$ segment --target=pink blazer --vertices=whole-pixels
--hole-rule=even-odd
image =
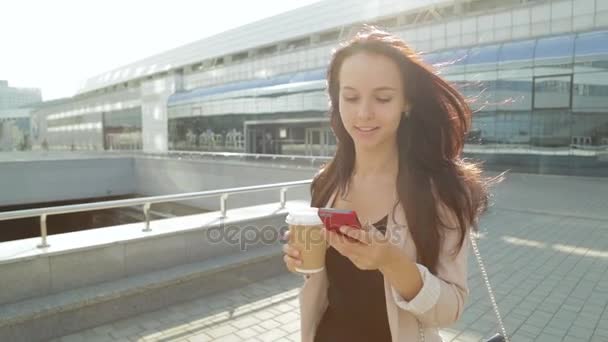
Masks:
[[[424,282],[422,289],[411,301],[407,301],[385,280],[385,296],[389,325],[393,342],[405,342],[422,341],[422,333],[426,342],[442,341],[438,328],[448,327],[460,318],[469,293],[467,281],[468,236],[465,237],[462,248],[455,255],[449,253],[457,247],[460,235],[458,230],[445,230],[440,245],[440,253],[436,275],[432,274],[424,265],[416,264]],[[322,271],[306,278],[299,294],[301,327],[301,342],[313,342],[317,326],[328,304],[327,294],[328,282],[326,271]],[[407,229],[403,206],[397,206],[396,211],[388,216],[386,235],[392,243],[397,244],[412,261],[416,261],[416,248]],[[445,222],[455,226],[454,215],[447,215],[448,211],[440,207],[440,214]],[[337,191],[334,191],[326,206],[334,202]]]

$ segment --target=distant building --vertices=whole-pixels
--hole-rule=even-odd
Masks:
[[[24,88],[10,87],[7,80],[0,80],[0,110],[13,109],[32,104],[41,102],[42,98],[40,89],[36,88]]]
[[[30,106],[40,103],[42,98],[40,89],[34,88],[24,88],[10,87],[7,80],[0,80],[0,151],[8,151],[29,149],[31,142]]]

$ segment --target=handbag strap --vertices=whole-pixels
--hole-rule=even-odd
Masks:
[[[506,342],[511,342],[506,332],[498,307],[493,291],[490,284],[489,279],[476,243],[474,234],[473,234],[472,229],[469,233],[470,240],[473,247],[476,258],[488,292],[495,314],[501,330],[503,336]]]
[[[474,233],[471,230],[469,233],[470,240],[473,247],[475,256],[481,271],[493,308],[503,336],[506,342],[510,342],[510,338],[508,336],[500,314],[496,300],[492,289],[479,251],[475,239]],[[423,328],[419,320],[417,318],[417,322],[419,333],[419,342],[425,342],[425,336]]]

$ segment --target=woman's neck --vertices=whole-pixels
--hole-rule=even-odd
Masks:
[[[353,177],[362,180],[381,177],[380,178],[388,177],[396,180],[398,172],[398,167],[399,163],[398,158],[398,151],[396,143],[389,146],[375,149],[364,149],[356,148],[355,166],[354,167]]]

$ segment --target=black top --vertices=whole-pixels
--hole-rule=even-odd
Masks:
[[[326,254],[326,269],[329,282],[328,295],[328,307],[321,319],[315,335],[315,342],[330,341],[334,342],[347,341],[351,342],[362,341],[372,341],[376,342],[391,341],[391,336],[386,309],[383,275],[377,270],[360,270],[347,258],[343,256],[332,247],[329,247]],[[385,233],[388,216],[386,216],[374,225],[380,232]]]

